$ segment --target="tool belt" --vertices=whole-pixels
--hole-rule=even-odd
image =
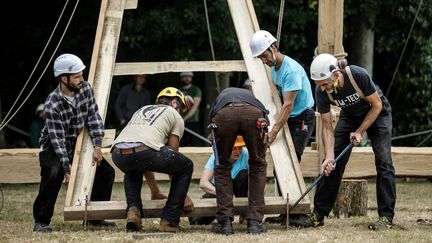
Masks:
[[[144,151],[149,149],[149,147],[144,144],[143,144],[136,147],[128,148],[118,148],[114,146],[113,151],[115,153],[119,154],[126,155],[130,154]]]
[[[250,106],[250,104],[245,102],[231,102],[233,103],[229,103],[229,104],[225,106],[232,107],[237,107]]]

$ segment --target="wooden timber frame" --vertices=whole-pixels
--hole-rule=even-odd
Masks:
[[[255,95],[270,111],[269,120],[273,125],[281,106],[279,97],[271,79],[270,71],[258,58],[253,58],[249,46],[249,41],[255,31],[259,30],[259,26],[251,0],[227,0],[243,56],[244,61],[220,61],[153,63],[115,63],[124,9],[137,9],[138,0],[102,0],[88,80],[92,85],[101,116],[105,120],[109,94],[113,75],[127,75],[141,73],[155,73],[189,71],[247,71],[249,76],[253,81],[252,88]],[[96,168],[91,162],[93,149],[92,142],[85,128],[78,137],[66,197],[64,219],[68,220],[125,218],[125,203],[112,201],[102,202],[89,202]],[[290,204],[294,203],[306,189],[301,171],[287,125],[285,125],[284,132],[279,133],[276,140],[270,147],[275,170],[282,196],[274,198],[266,198],[265,213],[278,213],[287,212]],[[215,199],[207,200],[195,200],[196,215],[214,215],[216,204]],[[165,200],[159,202],[145,201],[143,205],[151,205],[150,208],[144,208],[144,216],[149,217],[160,217]],[[292,213],[308,213],[310,205],[309,198],[305,197]],[[247,201],[236,198],[234,212],[239,214],[247,205]]]

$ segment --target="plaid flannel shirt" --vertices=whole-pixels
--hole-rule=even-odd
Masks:
[[[72,104],[67,99],[60,89],[60,85],[49,95],[45,103],[44,110],[46,118],[46,122],[41,134],[40,143],[44,151],[46,149],[45,144],[49,139],[62,164],[65,173],[70,173],[70,165],[75,147],[76,139],[82,128],[87,124],[92,141],[95,146],[101,146],[103,135],[104,137],[104,124],[99,114],[93,91],[89,83],[84,81],[80,90],[75,95]]]

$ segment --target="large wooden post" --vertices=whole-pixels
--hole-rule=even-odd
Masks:
[[[323,53],[328,53],[332,54],[338,58],[345,58],[347,55],[344,50],[343,43],[343,27],[344,5],[344,0],[319,0],[318,17],[318,46],[315,51],[315,55]],[[320,164],[324,157],[324,149],[322,139],[317,139],[322,137],[322,128],[321,123],[318,119],[316,128],[317,146],[319,153],[318,160]],[[333,128],[336,124],[338,119],[340,109],[336,106],[332,106],[331,112]],[[316,117],[320,120],[320,115]]]
[[[96,35],[89,75],[89,82],[92,84],[101,117],[104,119],[106,114],[111,84],[117,51],[118,41],[120,34],[123,13],[126,6],[126,0],[119,1],[109,0],[105,0],[101,2],[101,8]],[[71,171],[71,177],[68,185],[65,206],[77,206],[86,204],[91,194],[96,167],[92,162],[93,145],[86,129],[78,136]]]

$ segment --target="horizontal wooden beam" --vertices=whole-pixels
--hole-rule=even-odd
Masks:
[[[124,9],[126,10],[135,9],[138,7],[138,0],[126,0]]]
[[[92,202],[87,207],[87,213],[84,206],[80,206],[64,207],[64,220],[83,220],[86,212],[86,216],[88,220],[107,219],[126,219],[126,201],[108,201],[106,202]],[[188,214],[183,214],[182,217],[195,216],[214,216],[217,209],[216,199],[212,198],[207,198],[205,199],[201,198],[199,199],[193,199],[195,210]],[[143,203],[143,218],[158,218],[161,216],[162,210],[165,205],[166,200],[145,200]],[[278,214],[286,212],[286,201],[281,197],[265,197],[265,203],[264,214]],[[237,215],[245,213],[248,207],[248,202],[247,198],[234,198],[234,214]],[[309,213],[309,204],[299,204],[299,206],[290,213]]]
[[[39,149],[27,149],[0,149],[0,183],[40,183],[40,168],[38,159]],[[428,147],[415,148],[411,147],[392,147],[392,156],[396,174],[399,177],[432,177],[432,148]],[[375,161],[372,148],[368,147],[355,147],[345,170],[344,178],[366,178],[376,176]],[[190,158],[194,163],[193,179],[199,179],[205,164],[212,152],[211,147],[181,147],[180,151]],[[303,177],[310,178],[314,178],[318,175],[319,171],[318,152],[308,147],[304,151],[300,165],[302,170]],[[270,153],[267,153],[267,178],[273,178],[273,163]],[[119,182],[123,181],[123,174],[117,167],[112,164],[116,171],[116,181]],[[106,159],[111,163],[111,155],[107,147],[102,150]],[[156,173],[156,180],[169,180],[167,175]]]
[[[183,72],[187,71],[202,72],[246,72],[246,68],[245,64],[243,60],[232,60],[230,61],[189,61],[167,62],[145,62],[123,63],[116,63],[114,70],[114,76],[128,75],[143,74],[153,74],[173,72]]]

